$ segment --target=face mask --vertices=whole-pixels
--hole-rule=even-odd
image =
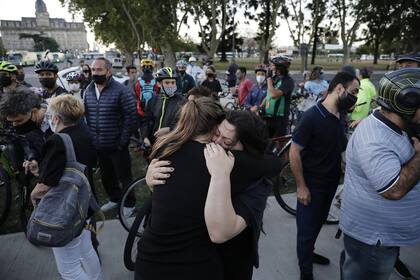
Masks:
[[[80,88],[80,84],[78,83],[71,83],[70,82],[69,87],[72,92],[76,92],[79,91]]]
[[[145,71],[142,78],[144,79],[142,80],[148,81],[152,81],[150,80],[154,79],[153,74],[151,71],[146,71],[148,72]]]
[[[38,125],[31,119],[28,120],[28,121],[23,124],[16,126],[14,126],[15,131],[16,129],[17,134],[22,135],[26,134],[38,128]]]
[[[356,96],[345,91],[345,94],[339,97],[338,102],[338,107],[340,111],[346,112],[356,104],[357,100],[357,96]]]
[[[208,79],[209,78],[213,78],[215,76],[212,74],[207,74]]]
[[[11,77],[10,76],[6,76],[2,75],[1,77],[0,75],[0,87],[7,87],[11,85],[12,83]]]
[[[102,75],[92,75],[92,79],[96,85],[97,84],[102,85],[106,83],[107,79],[106,74]]]
[[[170,97],[174,96],[177,90],[177,87],[176,86],[172,87],[172,86],[170,87],[163,87],[162,89],[165,94],[169,97]]]
[[[42,86],[45,88],[49,89],[54,88],[54,87],[56,83],[56,79],[54,78],[40,78],[39,80]]]
[[[260,84],[264,82],[265,81],[265,77],[263,76],[257,76],[256,79],[256,81]]]
[[[48,119],[48,123],[51,130],[51,131],[55,133],[57,129],[57,123],[55,126],[53,123],[52,118],[50,119]]]
[[[178,70],[178,74],[179,73],[182,75],[184,75],[186,71],[184,70]]]
[[[23,82],[25,78],[25,74],[23,73],[21,74],[17,74],[17,76],[16,77],[19,82]]]

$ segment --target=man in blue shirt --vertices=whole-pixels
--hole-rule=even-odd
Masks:
[[[313,263],[326,265],[330,262],[327,258],[314,253],[314,245],[322,226],[327,219],[330,207],[338,185],[341,173],[341,154],[346,145],[345,126],[344,118],[347,112],[353,107],[357,100],[357,95],[360,84],[356,77],[348,73],[340,72],[331,81],[326,99],[319,102],[304,113],[293,135],[290,151],[290,165],[296,181],[297,193],[297,213],[296,217],[297,227],[297,252],[302,280],[312,280]]]
[[[341,258],[342,279],[388,279],[391,273],[397,258],[400,246],[409,245],[420,242],[420,217],[419,213],[420,191],[420,142],[415,138],[410,139],[404,130],[410,122],[418,125],[420,121],[420,69],[408,68],[392,72],[385,75],[380,82],[379,96],[376,102],[382,106],[358,125],[349,142],[346,153],[346,171],[341,209],[340,226],[344,234],[344,249]]]
[[[262,102],[267,95],[267,87],[266,76],[267,70],[262,66],[257,66],[255,70],[256,79],[257,83],[255,84],[254,84],[245,100],[244,104],[246,109],[256,113],[260,107]]]

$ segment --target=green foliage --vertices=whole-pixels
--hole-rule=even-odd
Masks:
[[[33,39],[34,43],[34,51],[44,51],[48,49],[53,52],[55,52],[59,51],[59,47],[60,47],[54,38],[49,37],[45,37],[41,35],[37,34],[27,34],[23,33],[18,36],[21,38],[29,38]]]

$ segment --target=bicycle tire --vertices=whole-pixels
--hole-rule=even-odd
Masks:
[[[231,110],[235,110],[235,104],[232,102],[227,102],[224,107],[226,109]]]
[[[134,219],[136,213],[141,210],[144,204],[150,197],[150,191],[146,183],[145,177],[139,177],[127,186],[123,191],[118,207],[118,217],[121,224],[127,232],[129,232]],[[133,212],[130,216],[125,216],[124,211],[124,204],[125,206],[129,195],[133,191],[135,191],[134,195],[136,200],[135,203],[135,208]]]
[[[145,224],[145,220],[147,220],[151,210],[151,198],[149,198],[144,204],[138,212],[127,237],[124,248],[124,255],[123,253],[124,260],[124,264],[127,269],[134,272],[135,266],[135,259],[137,255],[137,250],[136,252],[137,246],[134,245],[139,241],[142,236],[139,236],[139,228],[142,227],[142,221],[143,223],[143,228]]]
[[[0,220],[0,226],[5,222],[10,212],[12,199],[12,190],[10,180],[10,178],[8,174],[4,168],[0,167]]]

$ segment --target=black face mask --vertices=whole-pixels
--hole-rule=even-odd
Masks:
[[[39,80],[41,84],[44,88],[50,89],[54,88],[56,83],[56,79],[54,78],[40,78]]]
[[[38,125],[31,119],[28,120],[28,121],[23,124],[16,126],[14,126],[15,131],[16,129],[17,134],[24,135],[38,128]]]
[[[184,75],[186,71],[184,70],[180,70],[178,72],[180,75]]]
[[[356,104],[357,100],[357,96],[356,96],[345,91],[345,95],[340,96],[338,100],[338,105],[339,111],[346,112]]]
[[[23,82],[25,78],[25,74],[23,72],[22,74],[18,74],[16,77],[19,82]]]
[[[11,77],[10,76],[6,76],[2,75],[1,77],[0,75],[0,87],[7,87],[11,85],[12,83]]]
[[[417,124],[413,123],[410,122],[407,126],[407,127],[406,131],[410,139],[412,142],[411,137],[415,137],[420,140],[420,124],[416,123]]]
[[[214,75],[212,74],[207,74],[207,77],[210,78],[214,78]]]
[[[107,79],[106,74],[102,75],[92,75],[92,79],[96,85],[97,84],[102,85],[106,83]]]

